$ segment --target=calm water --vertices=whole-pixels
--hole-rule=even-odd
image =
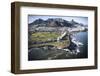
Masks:
[[[79,47],[80,52],[79,57],[83,58],[87,58],[88,56],[88,32],[80,32],[76,34],[75,37],[77,41],[78,39],[78,41],[83,43],[83,46]]]

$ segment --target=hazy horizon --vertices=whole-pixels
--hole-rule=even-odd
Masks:
[[[51,16],[47,15],[49,16],[45,15],[28,15],[28,24],[33,22],[34,21],[38,19],[41,19],[46,20],[50,18],[61,18],[65,20],[70,21],[73,19],[75,21],[79,23],[81,23],[85,25],[88,25],[88,17],[84,17],[74,16]]]

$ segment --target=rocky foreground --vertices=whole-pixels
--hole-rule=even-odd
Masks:
[[[77,55],[73,52],[72,52],[67,49],[66,50],[64,49],[59,49],[52,46],[45,46],[43,47],[44,46],[37,48],[33,48],[29,50],[29,55],[28,53],[29,57],[29,60],[47,60],[60,59],[65,59],[76,58],[79,56]]]

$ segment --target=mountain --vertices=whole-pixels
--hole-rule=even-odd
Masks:
[[[42,26],[49,27],[74,27],[75,24],[79,24],[73,20],[72,21],[68,21],[61,18],[50,18],[46,20],[41,19],[37,19],[31,23],[30,22],[29,26],[38,27],[44,27]]]
[[[46,22],[42,19],[38,19],[29,24],[30,25],[35,25],[40,24],[44,24]]]
[[[80,24],[78,22],[74,21],[74,19],[73,19],[69,22],[73,25]]]

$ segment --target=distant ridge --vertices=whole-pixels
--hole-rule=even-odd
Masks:
[[[74,27],[75,24],[79,24],[80,23],[76,22],[72,19],[72,21],[68,21],[61,18],[50,18],[46,20],[40,19],[41,18],[37,19],[28,25],[31,26],[36,26],[40,27],[38,26],[43,27],[41,26],[50,27]]]

